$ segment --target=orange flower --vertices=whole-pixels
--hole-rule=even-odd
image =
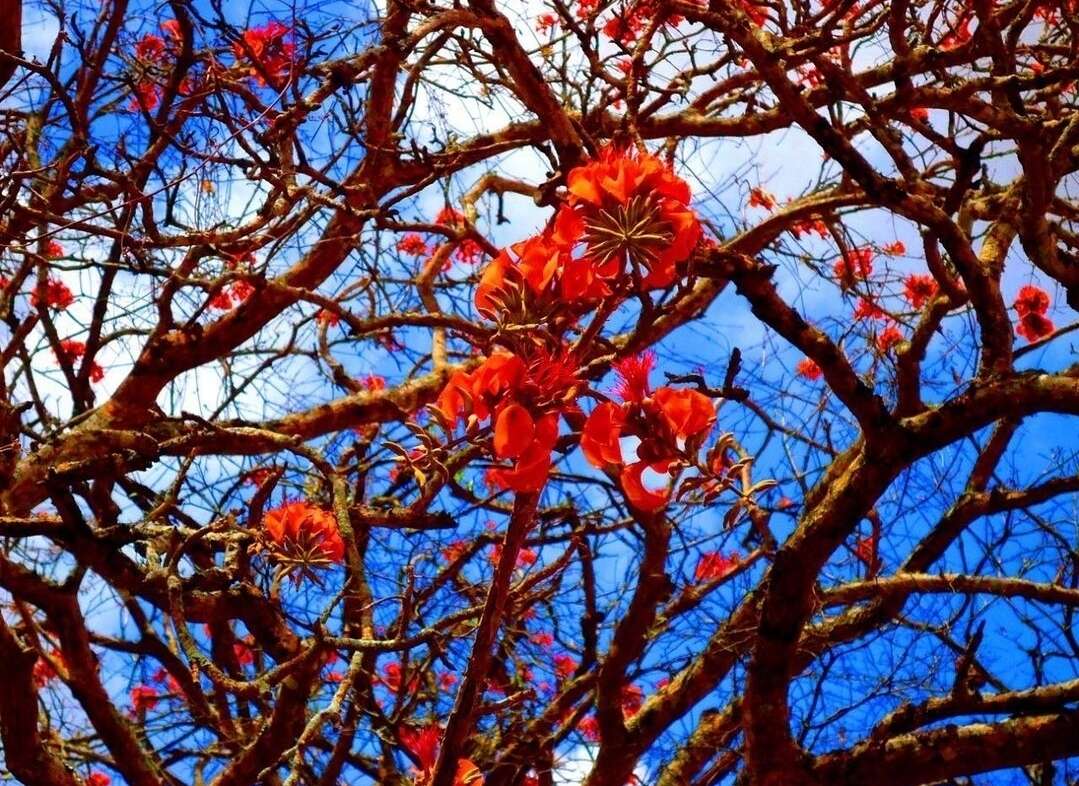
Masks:
[[[856,320],[872,319],[877,320],[885,320],[889,317],[876,302],[868,298],[863,297],[859,299],[853,315]]]
[[[657,390],[653,396],[667,425],[677,438],[684,439],[694,436],[711,427],[715,420],[715,409],[710,399],[698,391],[687,389],[676,389],[668,387],[662,387]]]
[[[620,443],[621,432],[626,422],[626,414],[623,408],[607,401],[597,406],[586,422],[582,432],[580,445],[587,460],[594,466],[602,469],[610,465],[617,465],[623,462]]]
[[[86,780],[86,786],[110,786],[111,782],[111,778],[106,774],[100,771],[93,771]]]
[[[766,210],[771,211],[775,209],[777,202],[773,195],[762,188],[758,187],[754,187],[750,189],[750,196],[748,201],[749,207],[759,207]]]
[[[583,224],[583,238],[587,245],[587,256],[601,263],[616,260],[620,268],[626,259],[647,269],[648,273],[642,282],[645,287],[663,287],[672,283],[676,275],[675,264],[686,260],[701,238],[701,226],[696,214],[689,206],[691,195],[688,184],[674,174],[670,167],[653,155],[607,147],[590,163],[569,171],[566,182],[570,195],[568,204]],[[572,223],[568,217],[563,219],[563,225]]]
[[[643,474],[648,468],[658,473],[666,473],[668,467],[667,463],[651,464],[645,461],[637,461],[625,467],[620,476],[621,486],[627,498],[634,507],[646,512],[655,512],[665,507],[669,500],[671,491],[669,485],[658,491],[653,491],[645,486],[643,480]]]
[[[311,553],[322,559],[337,563],[343,561],[345,549],[334,515],[305,501],[295,501],[285,503],[267,512],[262,522],[267,538],[286,554],[297,551]]]
[[[418,257],[425,256],[429,253],[426,243],[420,235],[415,233],[410,233],[405,235],[397,242],[396,246],[397,250],[403,253]]]
[[[275,20],[262,26],[244,31],[242,41],[233,43],[233,52],[237,60],[244,60],[250,63],[249,73],[259,84],[277,87],[282,79],[288,75],[292,68],[295,58],[295,44],[288,39],[292,29]]]

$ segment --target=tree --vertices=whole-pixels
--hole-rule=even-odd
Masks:
[[[1079,66],[1079,11],[1074,0],[762,0],[493,0],[253,3],[47,0],[0,5],[0,48],[0,336],[0,659],[0,736],[6,770],[21,784],[393,784],[513,786],[659,784],[1074,784],[1079,768],[1079,647],[1071,625],[1079,600],[1076,311],[1079,306]]]

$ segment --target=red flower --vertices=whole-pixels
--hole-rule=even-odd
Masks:
[[[142,110],[148,112],[156,108],[160,102],[161,98],[161,89],[152,79],[144,78],[138,81],[135,85],[132,98],[128,105],[131,110]]]
[[[181,44],[183,41],[183,33],[179,21],[175,19],[170,19],[161,23],[160,27],[175,44]]]
[[[754,187],[750,189],[750,196],[748,203],[750,207],[759,207],[766,210],[771,211],[775,209],[777,203],[774,196],[760,187]]]
[[[32,680],[35,687],[40,690],[58,676],[57,668],[53,666],[54,662],[62,672],[67,668],[62,655],[59,651],[54,649],[49,652],[49,660],[41,656],[36,660],[32,669]]]
[[[535,24],[537,31],[543,34],[547,34],[553,31],[558,25],[558,17],[553,13],[547,12],[537,16]]]
[[[592,714],[581,718],[578,724],[578,729],[582,735],[587,741],[594,742],[600,741],[600,731],[597,719]]]
[[[873,250],[867,246],[847,252],[836,260],[833,268],[834,276],[840,284],[843,289],[849,289],[858,281],[865,281],[871,276],[873,269]]]
[[[709,582],[721,579],[729,574],[739,565],[740,559],[738,553],[731,553],[728,557],[717,551],[703,553],[697,563],[694,574],[696,582]]]
[[[634,684],[630,684],[623,687],[621,698],[621,706],[624,718],[629,719],[638,713],[643,703],[644,696],[641,688]]]
[[[535,563],[537,559],[537,555],[535,551],[527,548],[522,548],[518,553],[516,561],[516,567],[521,568],[527,565],[531,565]],[[502,544],[493,544],[490,549],[488,557],[490,562],[496,566],[501,559],[502,553]]]
[[[560,653],[553,656],[552,661],[554,672],[559,679],[567,679],[577,670],[578,664],[576,660],[567,654]]]
[[[467,222],[464,214],[450,206],[446,204],[435,217],[435,223],[442,226],[458,228],[464,227]]]
[[[544,648],[548,648],[554,644],[554,637],[548,632],[537,632],[530,637],[531,642],[536,645]]]
[[[339,316],[334,312],[323,308],[318,311],[315,316],[316,322],[321,325],[325,325],[328,327],[336,326],[340,321]]]
[[[640,403],[650,395],[649,375],[654,367],[656,358],[655,353],[650,350],[637,355],[628,356],[616,362],[613,366],[617,379],[614,391],[624,402]]]
[[[790,231],[796,238],[800,238],[804,234],[815,234],[824,240],[828,235],[828,227],[822,220],[818,218],[812,219],[801,219],[797,221],[790,227]]]
[[[1015,332],[1020,336],[1024,338],[1029,342],[1033,342],[1052,334],[1055,329],[1054,323],[1043,314],[1035,312],[1031,312],[1023,315],[1020,319]]]
[[[455,373],[440,395],[437,404],[445,419],[454,425],[469,408],[478,420],[493,419],[493,455],[500,459],[517,459],[513,469],[494,467],[487,475],[493,484],[518,491],[537,491],[544,485],[551,466],[551,453],[558,438],[558,413],[574,405],[577,381],[575,361],[567,355],[537,350],[527,363],[520,356],[504,352],[492,353],[475,371]]]
[[[892,256],[898,256],[906,253],[906,249],[905,244],[901,241],[897,240],[882,246],[881,251],[887,255]]]
[[[55,240],[49,240],[46,246],[44,256],[48,259],[57,259],[63,257],[65,254],[65,249],[60,243]]]
[[[227,288],[222,288],[213,295],[208,302],[208,306],[213,309],[220,310],[230,310],[233,306],[232,298]]]
[[[32,307],[39,308],[43,302],[48,307],[62,311],[74,303],[74,296],[64,282],[57,279],[49,278],[44,287],[44,301],[39,296],[39,291],[36,287],[31,293],[30,300]]]
[[[437,760],[442,730],[434,723],[421,729],[410,727],[404,727],[398,732],[402,743],[420,763],[416,770],[415,786],[428,786]],[[457,766],[453,786],[482,786],[483,776],[473,762],[461,757],[457,762]]]
[[[1020,289],[1014,304],[1016,310],[1020,317],[1033,313],[1045,315],[1050,306],[1050,297],[1044,289],[1033,285],[1025,285]]]
[[[473,265],[480,261],[484,255],[484,251],[478,242],[470,238],[467,238],[458,245],[454,255],[457,260],[463,263]]]
[[[653,512],[665,506],[671,489],[651,490],[644,485],[644,473],[649,470],[665,476],[681,449],[680,442],[705,432],[714,423],[715,411],[712,401],[698,391],[663,387],[648,397],[647,376],[651,361],[639,361],[631,366],[631,379],[623,380],[623,387],[630,397],[622,406],[607,402],[599,404],[586,421],[579,444],[588,462],[601,469],[622,466],[619,480],[628,500],[636,507],[644,511]],[[620,439],[629,435],[637,436],[641,441],[637,451],[638,461],[623,466]]]
[[[338,563],[344,560],[345,547],[334,515],[305,501],[296,501],[283,504],[267,512],[264,517],[263,524],[266,537],[285,554],[300,553],[314,554],[318,558]]]
[[[399,252],[418,257],[426,256],[429,252],[426,244],[422,237],[416,233],[410,233],[405,235],[397,242],[396,247]]]
[[[657,389],[653,397],[660,409],[661,414],[670,429],[678,439],[685,439],[710,429],[715,420],[715,407],[710,399],[698,391],[687,389],[676,389],[667,387]]]
[[[254,286],[245,280],[240,280],[233,283],[230,287],[230,295],[237,305],[241,304],[249,298],[254,291]]]
[[[931,275],[917,274],[911,274],[904,280],[904,296],[913,308],[920,309],[931,299],[936,296],[938,288],[936,280]]]
[[[809,358],[804,358],[796,365],[796,373],[809,381],[817,381],[821,379],[823,375],[822,370],[816,362]]]
[[[859,320],[871,319],[876,320],[885,320],[889,317],[878,304],[869,298],[864,297],[859,299],[853,315],[854,319]]]
[[[281,80],[289,74],[294,64],[295,44],[287,39],[291,32],[290,28],[277,21],[272,21],[260,27],[249,29],[243,32],[242,41],[233,43],[233,52],[238,61],[250,62],[249,73],[259,84],[278,87]]]
[[[921,122],[928,122],[929,118],[929,113],[927,108],[923,107],[915,107],[909,110],[910,117],[915,120]]]
[[[154,708],[157,704],[159,700],[158,694],[152,687],[145,685],[138,685],[130,690],[130,699],[132,707],[135,713],[140,715]]]
[[[876,342],[877,349],[882,353],[886,353],[892,350],[894,346],[904,340],[904,336],[895,323],[890,323],[886,328],[877,335]]]
[[[106,774],[99,771],[95,771],[90,774],[86,780],[86,786],[110,786],[111,782],[111,778]]]
[[[153,34],[146,34],[135,44],[135,57],[139,60],[145,62],[160,62],[164,57],[166,53],[166,43],[160,36]]]
[[[691,195],[688,184],[658,158],[650,154],[607,147],[592,162],[569,171],[566,182],[570,194],[568,206],[562,209],[573,214],[562,218],[563,227],[579,227],[587,247],[587,256],[603,269],[596,272],[604,278],[617,276],[626,259],[648,271],[641,284],[646,288],[669,286],[676,277],[676,265],[688,258],[701,237],[701,226],[696,214],[689,206]],[[603,263],[615,263],[618,267],[611,272]]]
[[[453,563],[459,559],[469,551],[469,544],[462,540],[457,540],[452,542],[447,546],[442,549],[441,553],[444,560],[448,563]]]
[[[378,392],[386,389],[386,381],[382,376],[374,374],[367,374],[361,381],[366,390],[370,392]]]
[[[86,349],[85,342],[69,339],[60,342],[58,351],[56,355],[58,362],[63,365],[72,366],[74,362],[84,356]],[[91,363],[89,374],[89,379],[93,382],[98,382],[102,380],[104,376],[103,368],[96,363]]]

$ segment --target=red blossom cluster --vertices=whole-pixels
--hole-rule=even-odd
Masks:
[[[526,357],[503,351],[495,351],[473,372],[457,371],[440,394],[437,405],[448,424],[455,425],[462,415],[469,415],[480,422],[491,418],[493,425],[492,452],[497,459],[515,461],[512,467],[497,467],[488,472],[488,479],[496,485],[517,491],[537,491],[544,485],[551,466],[551,454],[558,438],[558,414],[574,410],[578,383],[576,362],[563,350],[553,353],[543,347],[537,347]]]
[[[176,58],[183,41],[183,35],[178,21],[174,19],[163,22],[160,26],[164,36],[151,33],[145,34],[136,42],[134,50],[138,68],[130,109],[148,111],[153,110],[160,102],[162,94],[162,76],[158,70]],[[180,91],[186,93],[190,92],[190,82],[185,82]]]
[[[834,276],[843,289],[852,289],[857,282],[867,280],[872,274],[873,270],[874,252],[870,247],[862,247],[857,249],[846,251],[835,261],[833,268]]]
[[[154,709],[159,701],[160,697],[156,690],[152,687],[144,684],[139,684],[132,688],[130,692],[130,701],[133,712],[137,715],[142,715]]]
[[[1053,323],[1046,315],[1050,306],[1050,299],[1048,293],[1039,287],[1032,285],[1025,285],[1019,291],[1014,306],[1019,317],[1019,321],[1016,327],[1016,333],[1031,343],[1053,333],[1055,327]]]
[[[56,356],[59,363],[66,366],[72,366],[76,361],[84,356],[86,351],[86,343],[72,339],[68,339],[60,342]],[[104,377],[104,372],[101,366],[95,362],[90,365],[89,378],[92,382],[100,382]]]
[[[74,303],[74,297],[71,291],[64,282],[58,279],[49,278],[41,289],[35,287],[30,296],[30,302],[33,307],[38,308],[42,306],[59,310],[63,310]]]
[[[292,29],[276,20],[272,20],[265,25],[245,30],[240,41],[233,42],[233,53],[237,60],[248,64],[248,74],[260,84],[279,89],[293,70],[295,63],[295,44],[290,38]]]
[[[904,281],[904,296],[913,308],[920,309],[930,300],[936,296],[938,289],[937,281],[931,276],[923,274],[910,274]]]
[[[590,301],[626,290],[625,282],[632,282],[637,290],[670,286],[677,278],[677,265],[688,258],[701,238],[701,225],[690,205],[690,186],[654,155],[610,147],[603,150],[595,160],[570,171],[567,177],[568,198],[546,231],[512,246],[493,260],[483,273],[475,295],[476,306],[482,313],[493,313],[514,300],[514,290],[536,301]]]
[[[651,392],[648,378],[654,363],[654,354],[646,353],[640,356],[625,359],[615,366],[620,379],[617,391],[624,403],[604,402],[597,406],[585,423],[580,443],[586,459],[598,468],[618,471],[621,485],[628,500],[641,511],[654,512],[664,507],[671,497],[670,478],[664,488],[653,490],[645,487],[644,474],[648,470],[661,476],[670,476],[678,471],[679,465],[686,457],[690,440],[703,438],[715,422],[715,407],[708,397],[695,390],[663,387]],[[620,439],[630,436],[639,438],[635,461],[625,462]]]
[[[717,581],[725,577],[735,570],[740,565],[740,555],[735,551],[726,556],[717,551],[702,553],[697,563],[694,573],[694,577],[697,582],[708,582]]]
[[[58,676],[57,666],[62,671],[66,668],[62,653],[55,649],[50,651],[48,659],[44,657],[39,657],[32,668],[32,680],[35,687],[39,690],[44,687]]]
[[[262,524],[266,538],[278,552],[287,557],[301,560],[308,563],[323,562],[340,563],[344,560],[345,548],[335,516],[330,512],[303,500],[285,503],[265,513]]]
[[[432,778],[437,761],[441,743],[442,729],[433,723],[422,728],[407,726],[401,728],[398,733],[402,743],[415,760],[417,765],[414,769],[414,786],[427,786]],[[472,761],[461,757],[457,762],[457,766],[453,786],[480,786],[483,782],[483,775]]]
[[[810,358],[804,358],[797,363],[795,371],[798,375],[810,381],[819,381],[823,376],[823,371],[815,361]]]

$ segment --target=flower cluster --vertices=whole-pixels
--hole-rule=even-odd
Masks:
[[[415,769],[415,786],[426,786],[432,778],[440,749],[442,729],[434,723],[422,728],[406,727],[400,728],[399,735],[402,743],[419,764]],[[458,759],[453,786],[482,786],[483,776],[474,763],[465,757]]]
[[[704,437],[715,422],[715,407],[708,397],[695,390],[663,387],[651,392],[648,378],[654,363],[654,354],[646,353],[640,356],[623,360],[615,367],[620,379],[617,392],[623,403],[604,402],[598,405],[586,421],[580,443],[586,459],[596,467],[618,471],[621,485],[628,500],[638,509],[648,512],[658,511],[666,505],[671,495],[670,483],[659,491],[645,487],[644,472],[649,471],[662,475],[672,475],[691,451],[690,445]],[[639,438],[635,461],[625,462],[620,440],[629,436]]]
[[[56,356],[59,363],[65,366],[72,366],[76,361],[84,356],[86,351],[86,343],[72,339],[60,341]],[[92,361],[89,372],[89,379],[93,382],[100,382],[104,377],[104,372],[101,366]]]
[[[71,291],[64,282],[58,279],[50,278],[44,283],[43,292],[36,288],[31,292],[30,299],[31,305],[37,309],[43,306],[62,311],[74,303],[74,297]]]
[[[701,224],[690,205],[690,186],[656,156],[610,147],[603,150],[596,159],[567,173],[568,197],[545,232],[513,245],[491,262],[482,275],[475,296],[476,308],[483,313],[495,313],[520,300],[568,302],[591,301],[627,290],[626,281],[637,290],[670,286],[677,279],[677,265],[689,258],[701,237]]]
[[[559,413],[574,410],[577,391],[577,363],[563,350],[553,353],[542,347],[536,347],[525,356],[499,350],[486,358],[480,366],[471,372],[457,371],[438,397],[437,408],[452,427],[461,416],[468,414],[478,422],[491,419],[493,426],[492,452],[497,459],[514,461],[513,467],[497,467],[488,472],[488,479],[496,485],[518,491],[537,491],[544,485],[552,463],[551,455],[557,439]]]
[[[1031,343],[1052,334],[1055,328],[1053,323],[1046,315],[1050,306],[1050,298],[1046,291],[1036,286],[1026,285],[1019,290],[1014,306],[1019,317],[1016,333]]]
[[[345,548],[336,519],[333,514],[306,501],[291,501],[265,512],[263,519],[264,536],[278,555],[290,560],[306,564],[339,563],[344,559]]]
[[[233,45],[233,53],[238,61],[245,62],[248,66],[249,75],[260,85],[267,85],[276,89],[281,87],[284,79],[289,76],[295,62],[295,44],[290,39],[291,29],[278,21],[273,20],[262,26],[245,30],[241,41],[236,41]]]

